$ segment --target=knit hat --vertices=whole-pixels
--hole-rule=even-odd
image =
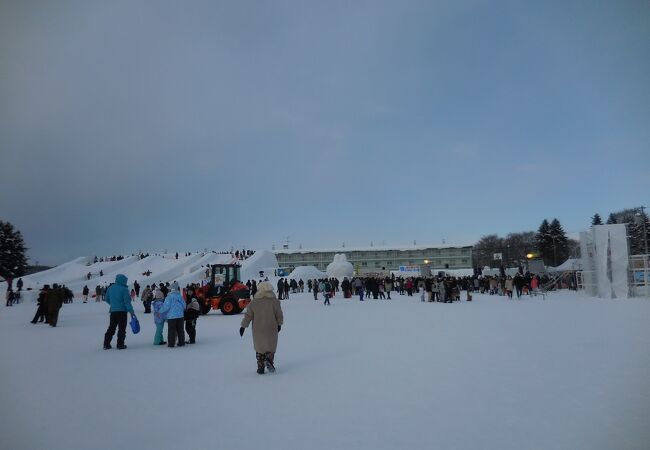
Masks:
[[[178,283],[175,280],[171,285],[171,290],[178,291],[180,290]]]
[[[266,293],[268,292],[273,293],[273,287],[271,283],[269,282],[262,282],[258,284],[257,294],[261,294]]]

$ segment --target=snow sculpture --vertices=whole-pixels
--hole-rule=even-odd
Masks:
[[[288,277],[289,280],[294,279],[297,281],[301,279],[305,282],[310,279],[321,279],[327,277],[327,274],[319,270],[314,266],[299,266],[294,269]]]
[[[345,254],[335,254],[333,262],[328,265],[326,271],[329,277],[339,278],[348,277],[352,277],[354,270],[353,265],[349,262],[348,262]]]

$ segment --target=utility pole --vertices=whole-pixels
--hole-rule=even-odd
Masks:
[[[640,208],[642,213],[641,215],[643,223],[644,244],[646,259],[648,256],[648,243],[646,227],[646,216],[644,211],[645,207],[641,206]]]

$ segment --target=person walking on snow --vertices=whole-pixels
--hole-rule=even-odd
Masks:
[[[180,289],[178,284],[175,280],[171,286],[171,290],[166,297],[163,305],[160,310],[161,313],[167,313],[168,335],[168,347],[173,349],[178,339],[178,346],[181,347],[185,345],[185,335],[183,327],[185,308],[185,303],[180,293]]]
[[[110,305],[110,323],[104,337],[104,349],[112,349],[111,342],[117,327],[117,349],[127,349],[125,343],[127,319],[127,312],[134,318],[134,311],[131,303],[131,299],[127,285],[128,278],[122,274],[116,274],[115,283],[111,284],[106,290],[103,300]]]
[[[245,330],[252,321],[252,331],[257,363],[257,374],[264,374],[265,368],[271,372],[275,372],[274,357],[277,349],[278,335],[283,324],[283,314],[280,302],[274,294],[272,285],[268,282],[263,282],[258,285],[258,293],[245,310],[239,332],[242,337]]]

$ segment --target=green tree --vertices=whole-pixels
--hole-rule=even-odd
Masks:
[[[638,211],[633,215],[628,216],[628,231],[630,243],[630,248],[631,254],[639,255],[646,254],[647,250],[646,247],[650,241],[650,222],[647,214],[643,211]]]
[[[553,266],[557,266],[567,260],[570,254],[570,248],[568,244],[568,239],[564,230],[558,219],[554,217],[549,226],[549,230],[553,251]]]
[[[614,214],[612,213],[611,212],[606,223],[609,224],[616,224],[617,222],[617,220]]]
[[[592,218],[592,225],[602,225],[603,223],[601,218],[599,214],[597,212]]]
[[[14,229],[13,225],[8,222],[0,221],[0,277],[7,279],[23,276],[27,267],[26,248],[20,231]]]
[[[550,225],[547,219],[544,219],[540,226],[536,235],[536,243],[539,253],[543,260],[545,264],[550,265],[553,261],[553,243],[550,232]]]

